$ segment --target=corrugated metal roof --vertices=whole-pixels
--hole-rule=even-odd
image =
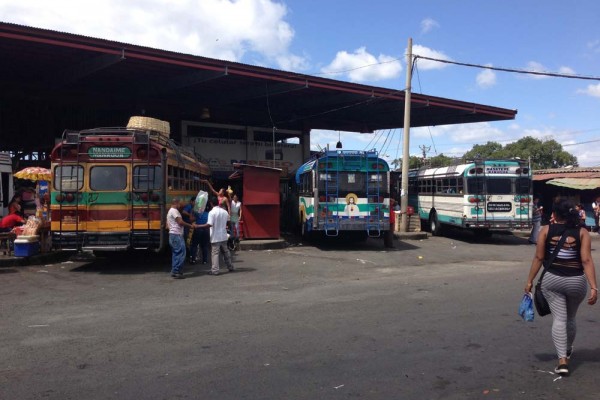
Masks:
[[[404,121],[404,90],[365,85],[187,54],[78,35],[0,22],[0,58],[11,62],[0,63],[0,102],[8,106],[0,110],[1,132],[0,147],[6,150],[51,148],[64,129],[84,129],[99,126],[116,126],[125,123],[128,117],[143,110],[153,117],[169,121],[176,126],[183,120],[199,121],[201,110],[210,108],[210,123],[272,128],[277,126],[276,141],[286,138],[284,130],[306,131],[322,129],[368,132],[383,129],[402,128]],[[411,126],[416,127],[514,119],[517,111],[508,109],[414,93],[411,99]]]
[[[558,178],[600,178],[600,168],[596,167],[574,167],[570,168],[556,168],[540,170],[535,170],[533,173],[533,180],[537,181],[548,180]]]

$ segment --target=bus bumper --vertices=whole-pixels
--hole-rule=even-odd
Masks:
[[[66,232],[52,232],[52,241],[54,249],[71,250],[114,251],[123,251],[131,249],[154,249],[159,247],[160,243],[160,231],[126,232],[112,232],[108,233],[86,232]]]

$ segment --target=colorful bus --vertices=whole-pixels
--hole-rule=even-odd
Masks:
[[[74,132],[65,131],[61,141],[52,151],[51,230],[53,247],[58,249],[115,251],[133,249],[146,249],[163,250],[168,244],[165,218],[172,198],[176,196],[186,201],[200,190],[207,190],[201,180],[208,179],[211,173],[207,165],[200,163],[192,153],[178,146],[166,135],[154,131],[128,128],[98,128]]]
[[[389,220],[389,167],[386,161],[378,157],[377,151],[328,150],[302,165],[295,174],[296,189],[298,193],[298,221],[302,235],[306,236],[312,232],[321,232],[328,236],[336,236],[341,232],[362,232],[367,236],[379,236],[390,229]]]
[[[446,227],[452,226],[472,230],[481,235],[488,235],[493,231],[508,231],[518,229],[526,230],[531,228],[532,207],[532,172],[526,164],[519,160],[479,160],[470,163],[438,168],[424,168],[409,171],[409,179],[408,202],[418,214],[423,226],[427,226],[434,236],[441,235]],[[393,179],[396,189],[400,188],[401,179]]]

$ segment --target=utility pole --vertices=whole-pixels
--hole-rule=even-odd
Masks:
[[[419,147],[422,152],[423,160],[425,160],[427,156],[427,153],[430,151],[431,147],[432,146],[420,145]]]
[[[408,185],[409,157],[409,143],[411,116],[411,91],[412,69],[412,38],[409,38],[408,43],[406,65],[407,63],[407,69],[405,95],[404,124],[403,154],[401,174],[402,178],[401,185],[401,200],[400,204],[402,213],[401,216],[400,232],[408,232],[408,218],[406,213],[408,205]]]

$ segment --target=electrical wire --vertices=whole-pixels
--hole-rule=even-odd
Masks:
[[[312,75],[335,75],[343,73],[350,72],[360,69],[366,68],[374,66],[386,64],[399,61],[403,58],[401,57],[395,59],[368,64],[361,66],[345,70],[333,71],[329,71],[314,73],[309,74]]]
[[[388,133],[385,138],[382,145],[381,144],[381,149],[380,153],[386,154],[384,153],[386,152],[382,149],[385,149],[385,146],[389,139],[392,132],[392,130],[390,129],[388,129]]]
[[[269,96],[268,83],[265,83],[266,91],[266,98],[268,114],[272,125],[272,154],[273,168],[275,168],[275,145],[276,147],[275,138],[275,133],[277,129],[273,121],[273,120],[270,108],[270,100]]]
[[[534,75],[555,77],[576,79],[600,81],[600,77],[575,74],[569,74],[550,72],[546,72],[527,70],[512,68],[494,67],[494,66],[469,63],[448,60],[446,59],[440,59],[424,56],[416,55],[413,57],[432,61],[463,66],[500,71]]]
[[[420,75],[417,62],[417,60],[415,57],[414,61],[415,71],[416,69],[417,81],[418,79],[420,93],[424,93],[421,86]],[[434,150],[434,152],[437,156],[437,150],[435,142],[429,125],[427,127],[430,137],[431,142]],[[426,111],[429,115],[431,113],[431,109],[427,107]]]

